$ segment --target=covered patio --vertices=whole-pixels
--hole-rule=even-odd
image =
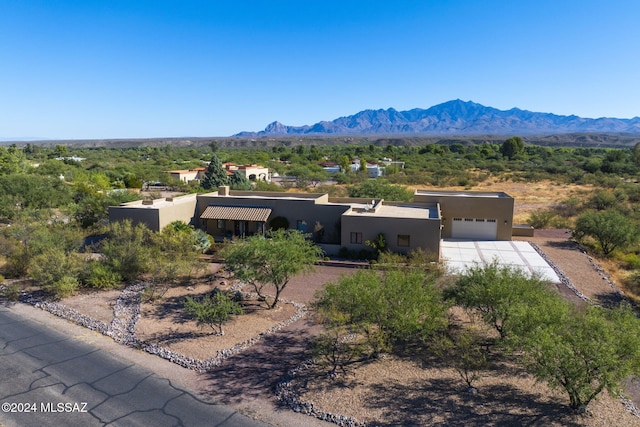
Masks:
[[[266,228],[266,223],[273,209],[266,207],[234,206],[220,206],[210,205],[205,209],[200,218],[204,225],[207,233],[220,240],[225,239],[231,239],[235,237],[243,237],[257,234],[264,235]]]

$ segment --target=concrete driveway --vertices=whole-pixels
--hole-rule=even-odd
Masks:
[[[447,268],[453,272],[462,272],[470,266],[480,263],[489,263],[495,260],[501,265],[511,266],[539,274],[545,279],[558,284],[560,279],[554,270],[528,242],[520,241],[477,241],[443,240],[441,244],[441,254]]]

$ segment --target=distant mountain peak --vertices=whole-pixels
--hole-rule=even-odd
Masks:
[[[276,121],[268,125],[262,132],[242,132],[233,136],[265,136],[310,134],[311,135],[387,135],[395,134],[416,135],[502,135],[553,134],[580,132],[613,132],[640,133],[640,118],[636,117],[632,119],[600,118],[596,119],[582,118],[575,115],[566,116],[528,111],[515,108],[508,110],[501,110],[470,101],[457,99],[438,104],[427,109],[416,108],[406,111],[399,111],[393,108],[373,110],[367,109],[350,116],[341,117],[331,121],[322,121],[313,125],[299,126],[288,126]]]

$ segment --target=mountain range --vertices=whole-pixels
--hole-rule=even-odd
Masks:
[[[629,119],[607,118],[582,118],[575,115],[566,116],[547,113],[533,112],[516,108],[501,110],[469,101],[463,101],[458,99],[439,104],[427,109],[418,108],[400,112],[394,109],[365,110],[351,116],[341,117],[331,121],[322,121],[313,125],[297,126],[288,126],[276,121],[268,125],[262,132],[242,132],[233,136],[242,137],[252,137],[298,135],[429,135],[433,136],[452,135],[532,135],[577,133],[640,133],[640,116]]]

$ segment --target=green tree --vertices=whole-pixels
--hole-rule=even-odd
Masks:
[[[210,327],[219,335],[225,335],[221,326],[233,316],[243,314],[242,306],[239,302],[234,300],[229,294],[216,288],[212,294],[201,299],[196,299],[187,295],[184,304],[184,308],[186,313],[195,317],[199,325],[206,325]]]
[[[615,194],[610,191],[601,190],[597,190],[590,196],[587,202],[588,205],[599,211],[605,210],[614,206],[619,202]]]
[[[250,181],[245,174],[240,171],[235,171],[231,177],[229,182],[232,189],[242,191],[248,191],[252,189],[252,185]]]
[[[392,269],[381,272],[370,270],[359,270],[355,274],[341,278],[338,282],[328,284],[317,294],[314,307],[323,323],[330,329],[343,328],[366,338],[372,356],[396,343],[424,339],[446,328],[447,320],[445,315],[447,308],[443,301],[441,292],[434,286],[436,277],[418,269]]]
[[[453,287],[447,290],[446,294],[464,308],[477,312],[486,323],[494,328],[499,333],[501,338],[505,339],[516,329],[525,328],[523,318],[536,303],[541,306],[554,303],[558,296],[539,277],[530,275],[521,270],[506,266],[499,266],[495,261],[486,265],[477,264],[467,269],[456,281]],[[552,319],[547,321],[556,321]]]
[[[514,136],[504,141],[501,147],[501,154],[505,157],[512,159],[519,154],[524,153],[524,142],[520,136]]]
[[[302,233],[294,230],[284,230],[280,229],[268,232],[266,237],[256,235],[252,236],[237,244],[229,245],[222,253],[227,266],[233,273],[236,278],[251,285],[260,298],[265,301],[269,309],[276,307],[282,290],[286,287],[292,277],[300,273],[305,273],[312,270],[315,262],[320,258],[323,252],[319,247],[308,241]],[[272,287],[275,294],[271,303],[267,302],[267,297],[264,293],[265,286]]]
[[[223,167],[221,162],[217,155],[214,154],[212,157],[205,173],[205,175],[201,183],[202,188],[209,190],[213,190],[218,188],[220,186],[229,185],[229,180],[226,171]]]
[[[479,379],[481,370],[486,369],[487,365],[487,350],[482,346],[483,340],[478,331],[471,329],[463,329],[451,334],[447,334],[435,341],[435,352],[443,361],[454,369],[465,383],[469,389],[473,389],[475,381]]]
[[[14,145],[7,147],[0,147],[0,175],[6,175],[22,173],[26,172],[27,166],[26,157],[23,151],[19,149]]]
[[[613,252],[616,248],[623,248],[634,243],[638,240],[638,226],[623,215],[614,210],[605,210],[596,212],[588,211],[581,214],[575,221],[574,234],[578,239],[583,239],[587,236],[591,237],[597,241],[603,254],[607,256]]]
[[[632,160],[636,165],[640,165],[640,142],[635,142],[637,143],[633,146],[631,157],[632,155]]]
[[[577,411],[584,411],[589,403],[605,389],[614,395],[618,394],[625,379],[631,375],[640,373],[640,322],[631,308],[626,306],[611,310],[593,307],[588,307],[584,313],[576,311],[564,322],[552,323],[531,328],[523,332],[522,348],[524,349],[524,360],[528,369],[540,380],[547,381],[551,387],[562,389],[568,394],[571,408]]]
[[[349,197],[368,198],[381,198],[388,201],[411,201],[413,198],[413,192],[404,186],[391,184],[379,179],[370,179],[360,184],[349,188]]]

